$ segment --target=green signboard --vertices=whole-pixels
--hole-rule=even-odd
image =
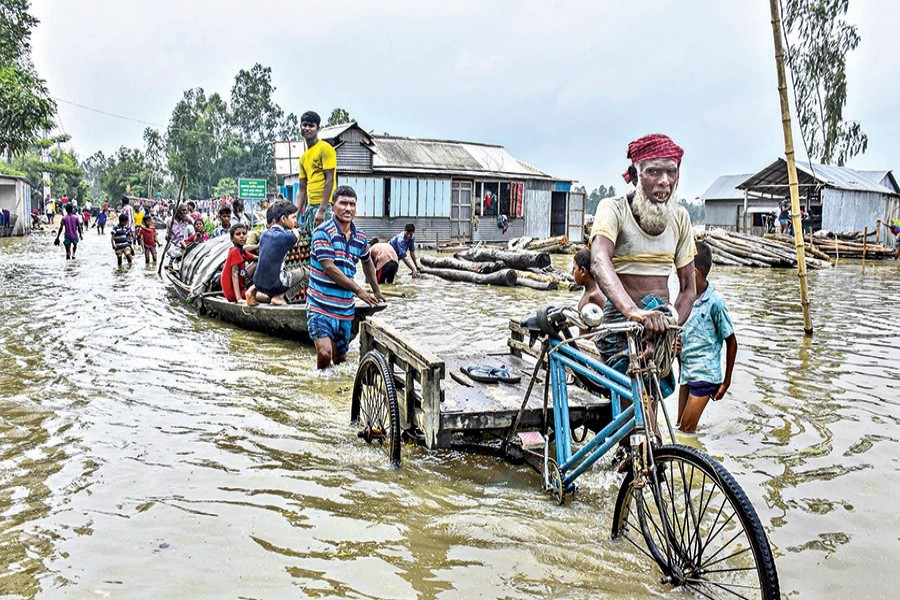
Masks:
[[[267,189],[266,180],[262,179],[238,179],[238,197],[247,200],[262,200],[266,199]]]

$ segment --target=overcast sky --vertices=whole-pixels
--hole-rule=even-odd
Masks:
[[[236,72],[257,62],[272,67],[277,102],[288,112],[318,111],[325,120],[333,107],[345,107],[364,129],[399,135],[503,144],[515,157],[562,178],[574,178],[590,189],[602,184],[622,188],[627,142],[650,132],[665,132],[686,149],[679,195],[694,199],[720,174],[754,172],[784,154],[768,1],[762,0],[585,1],[581,2],[461,0],[441,3],[405,0],[245,2],[230,0],[33,0],[32,13],[42,21],[33,35],[33,60],[54,97],[164,126],[184,90],[196,86],[228,96]],[[900,3],[888,0],[852,0],[848,19],[857,26],[863,41],[848,59],[849,98],[844,117],[860,121],[869,138],[869,151],[848,166],[870,169],[900,169],[898,110],[900,61],[896,29],[900,19]],[[82,159],[98,149],[111,153],[121,145],[140,147],[144,125],[103,115],[59,102],[60,121]]]

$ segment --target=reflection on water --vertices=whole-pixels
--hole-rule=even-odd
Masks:
[[[404,447],[404,469],[390,472],[381,455],[360,444],[347,424],[355,359],[323,375],[314,372],[314,354],[306,347],[202,319],[179,303],[138,259],[130,270],[118,271],[106,239],[91,234],[68,265],[45,234],[0,243],[0,595],[155,597],[295,597],[299,596],[432,597],[661,596],[667,593],[642,557],[608,536],[617,477],[601,466],[585,476],[582,495],[564,508],[542,496],[532,472],[490,458]],[[711,280],[731,306],[740,345],[734,383],[727,397],[709,407],[697,438],[684,438],[722,460],[747,490],[769,532],[785,593],[809,597],[881,597],[898,583],[900,517],[893,504],[898,486],[898,416],[900,341],[894,327],[900,292],[900,264],[888,262],[875,265],[854,263],[809,275],[816,337],[802,337],[795,273],[717,269]],[[576,298],[572,294],[476,287],[424,279],[413,285],[403,278],[408,300],[395,302],[383,316],[437,353],[499,349],[507,321],[545,302]]]

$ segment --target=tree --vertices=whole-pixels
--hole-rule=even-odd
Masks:
[[[123,146],[116,153],[105,160],[99,172],[98,185],[105,200],[113,202],[126,195],[143,197],[146,192],[151,170],[142,151],[138,149],[127,148]]]
[[[40,22],[28,13],[29,0],[0,0],[0,64],[5,64],[26,59],[30,52],[30,38],[32,29]]]
[[[703,223],[705,220],[705,207],[702,202],[698,203],[690,202],[684,199],[679,199],[678,204],[686,208],[688,211],[692,224]]]
[[[241,69],[236,76],[231,92],[231,105],[229,123],[239,140],[244,151],[236,160],[236,169],[231,175],[250,177],[266,177],[270,185],[274,185],[274,142],[278,140],[290,140],[299,139],[299,130],[296,117],[292,114],[286,115],[283,109],[274,101],[273,96],[276,89],[272,84],[271,69],[257,63],[249,71]]]
[[[608,197],[613,197],[617,194],[613,185],[608,187],[601,185],[592,191],[587,197],[585,203],[585,214],[594,214],[601,200]]]
[[[227,177],[219,180],[218,184],[213,189],[212,198],[219,198],[227,196],[236,196],[238,189],[237,183],[233,178]]]
[[[44,81],[37,74],[30,60],[30,41],[31,30],[39,21],[28,13],[29,0],[0,0],[0,153],[5,154],[8,162],[12,162],[13,155],[22,152],[31,144],[40,139],[42,133],[53,126],[52,118],[56,111],[56,104],[50,97]]]
[[[341,108],[334,108],[326,124],[327,127],[354,122],[347,111]]]
[[[848,10],[849,0],[787,0],[784,18],[789,45],[788,62],[794,83],[799,125],[809,156],[827,164],[843,165],[849,158],[865,152],[868,141],[858,122],[843,120],[843,110],[847,100],[846,54],[858,46],[861,39],[856,28],[842,19]]]

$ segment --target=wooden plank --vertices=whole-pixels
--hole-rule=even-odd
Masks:
[[[370,319],[365,320],[365,324],[371,334],[393,352],[411,364],[416,363],[423,367],[444,369],[444,363],[439,357],[428,351],[418,347],[404,335],[394,328],[378,319]]]

